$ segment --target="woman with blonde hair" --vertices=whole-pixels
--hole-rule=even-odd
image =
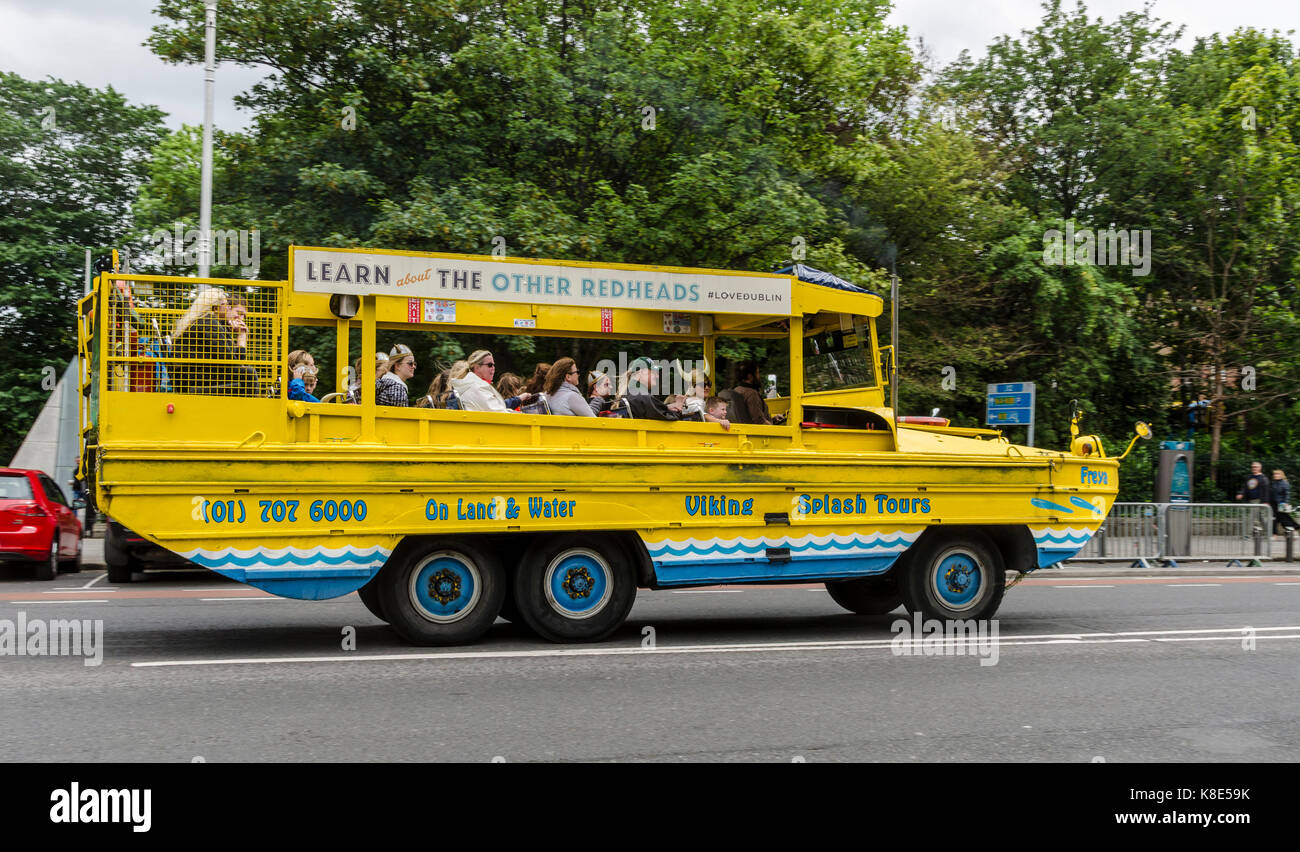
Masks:
[[[376,404],[381,405],[403,407],[409,406],[408,392],[406,381],[413,377],[416,369],[415,358],[410,348],[398,342],[390,351],[387,369],[376,384]]]
[[[495,374],[495,359],[490,351],[478,350],[469,355],[463,362],[458,362],[450,373],[451,385],[459,398],[462,409],[472,411],[509,411],[505,401],[493,386],[492,381]]]
[[[551,414],[577,416],[594,417],[595,414],[584,399],[578,388],[581,374],[573,358],[565,357],[556,361],[548,372],[544,387]]]

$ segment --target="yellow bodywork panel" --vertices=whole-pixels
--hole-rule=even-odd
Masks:
[[[82,305],[79,343],[91,366],[83,380],[83,424],[99,506],[127,527],[207,567],[282,595],[309,598],[337,597],[367,583],[406,537],[624,530],[642,542],[653,585],[842,579],[883,573],[930,528],[955,525],[1016,528],[1033,538],[1039,566],[1072,556],[1100,525],[1117,493],[1117,462],[1017,446],[984,430],[896,427],[880,377],[875,323],[883,302],[872,294],[831,289],[782,275],[395,252],[295,248],[288,281],[213,280],[104,274]],[[294,402],[287,398],[288,328],[300,324],[338,327],[340,353],[351,338],[373,352],[376,328],[698,342],[711,353],[715,334],[781,337],[790,342],[791,394],[767,401],[772,414],[789,413],[791,422],[773,426],[592,418],[376,406],[368,388],[361,404]],[[856,329],[871,381],[866,385],[804,393],[803,337],[829,328]],[[330,289],[358,298],[356,315],[340,318],[330,311]],[[700,305],[665,303],[664,294],[698,293]]]

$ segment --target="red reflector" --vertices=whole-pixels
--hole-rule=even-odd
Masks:
[[[926,416],[900,416],[896,418],[898,423],[907,423],[919,425],[948,426],[951,421],[946,418]]]

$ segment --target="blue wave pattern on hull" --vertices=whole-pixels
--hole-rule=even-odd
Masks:
[[[843,535],[765,536],[675,541],[647,542],[647,549],[654,563],[658,585],[664,586],[708,583],[849,578],[885,573],[920,534],[895,531],[887,534],[880,533]],[[788,554],[770,552],[788,550]]]
[[[1094,532],[1086,528],[1031,528],[1037,549],[1039,568],[1045,568],[1075,556],[1087,544]]]
[[[319,546],[308,549],[287,547],[278,549],[260,547],[247,550],[228,548],[213,551],[199,549],[179,554],[192,561],[225,576],[282,597],[309,600],[319,600],[339,597],[356,590],[367,583],[385,564],[392,550],[377,546],[359,549],[347,546],[332,548]]]

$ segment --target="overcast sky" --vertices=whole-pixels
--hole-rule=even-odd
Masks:
[[[132,102],[158,105],[169,114],[168,125],[197,124],[202,120],[202,66],[176,66],[163,63],[142,45],[156,19],[152,14],[155,0],[0,0],[0,69],[36,79],[52,76],[97,87],[114,86]],[[965,48],[978,55],[993,37],[1035,27],[1041,16],[1040,0],[896,0],[890,22],[906,26],[913,38],[922,38],[940,64],[950,62]],[[1195,36],[1229,32],[1240,26],[1300,31],[1300,2],[1293,0],[1157,0],[1154,11],[1160,18],[1186,26],[1185,43],[1189,46]],[[217,72],[216,125],[231,131],[248,125],[249,115],[236,109],[231,98],[261,78],[260,71],[223,64]],[[1111,19],[1123,12],[1141,9],[1142,0],[1089,0],[1089,16]]]

